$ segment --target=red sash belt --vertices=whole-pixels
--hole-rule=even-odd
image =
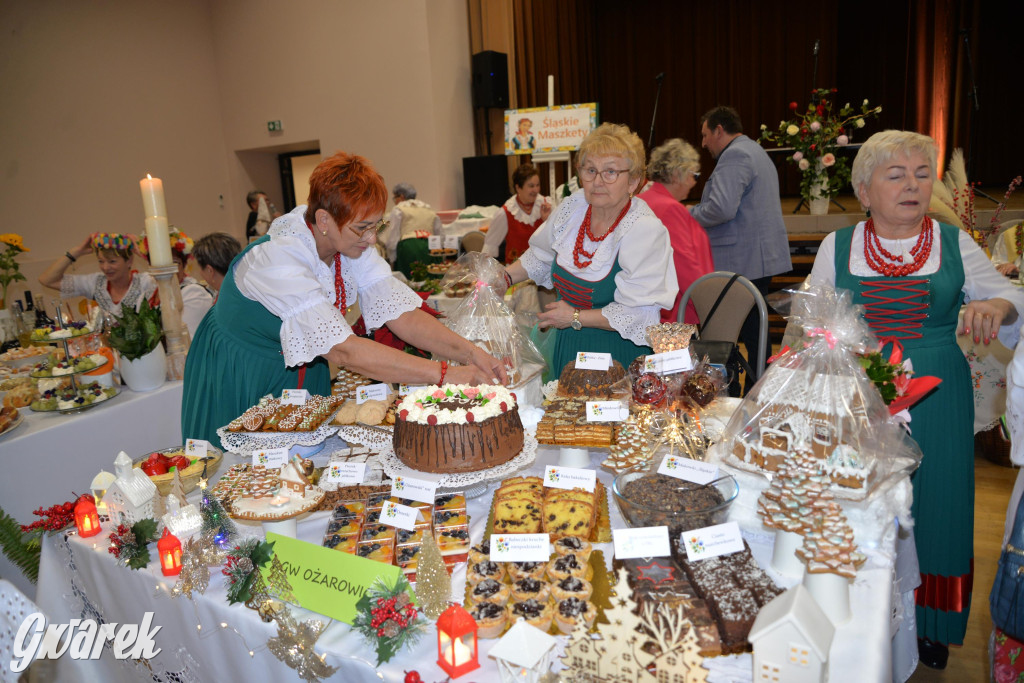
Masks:
[[[921,574],[922,583],[915,591],[915,597],[916,605],[946,612],[962,612],[967,608],[973,588],[974,561],[971,557],[969,573],[959,576],[946,576],[930,574]]]
[[[592,301],[593,289],[580,286],[561,277],[556,273],[552,273],[552,278],[554,287],[559,293],[562,299],[575,308],[588,309],[592,308]]]

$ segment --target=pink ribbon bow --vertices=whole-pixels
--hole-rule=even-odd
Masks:
[[[837,340],[831,332],[824,328],[818,327],[810,330],[807,334],[810,337],[822,336],[826,340],[830,349],[834,349]]]

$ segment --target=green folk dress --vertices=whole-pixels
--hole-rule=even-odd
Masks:
[[[185,371],[181,418],[183,438],[204,438],[217,447],[222,446],[215,430],[226,425],[267,394],[279,395],[283,389],[304,388],[311,394],[330,395],[330,376],[328,364],[321,356],[302,366],[290,368],[284,364],[280,335],[282,320],[260,304],[241,295],[234,278],[234,265],[249,249],[270,239],[264,236],[251,244],[234,259],[224,280],[217,300],[199,326],[189,351]]]
[[[626,367],[638,356],[653,353],[649,346],[640,346],[623,337],[616,331],[585,327],[578,331],[568,328],[557,330],[552,371],[556,376],[568,362],[574,360],[578,351],[602,352],[611,353],[612,357]],[[573,307],[584,310],[601,308],[613,302],[615,291],[615,277],[622,269],[617,259],[609,273],[599,281],[588,281],[571,274],[554,260],[552,264],[552,282],[561,299]]]
[[[835,251],[836,287],[853,291],[855,303],[865,307],[865,318],[880,340],[897,339],[903,346],[905,358],[911,358],[915,375],[941,377],[939,388],[910,410],[912,435],[925,455],[918,470],[912,475],[914,531],[922,582],[915,595],[918,636],[940,643],[957,645],[963,642],[970,608],[973,579],[973,525],[974,511],[973,402],[969,366],[955,339],[959,311],[964,299],[965,274],[956,228],[940,223],[941,264],[935,274],[925,275],[861,277],[850,274],[848,267],[854,227],[844,228],[836,233]],[[893,344],[887,342],[882,354],[888,356]]]

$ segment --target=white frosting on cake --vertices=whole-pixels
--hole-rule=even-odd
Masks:
[[[467,424],[466,412],[473,412],[474,421],[482,421],[512,410],[516,405],[515,399],[506,387],[499,385],[480,385],[451,384],[438,387],[429,387],[418,389],[408,394],[396,408],[401,420],[402,411],[407,411],[404,420],[427,425],[429,416],[433,415],[436,419],[436,424]],[[466,408],[444,408],[438,405],[438,401],[464,403]],[[500,406],[505,403],[505,412]],[[481,404],[481,398],[487,401]]]

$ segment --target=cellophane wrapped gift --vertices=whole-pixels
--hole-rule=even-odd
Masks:
[[[722,440],[713,450],[712,456],[740,469],[762,472],[771,477],[781,463],[798,453],[810,454],[819,464],[819,472],[830,477],[836,497],[863,499],[891,476],[915,469],[923,456],[915,442],[891,416],[885,402],[859,362],[857,354],[879,347],[859,308],[851,303],[850,292],[823,287],[812,287],[794,294],[790,321],[803,327],[803,335],[792,348],[779,356],[763,374],[729,420]]]
[[[516,322],[515,316],[504,303],[500,293],[505,290],[504,268],[497,260],[478,252],[463,254],[441,280],[441,286],[446,289],[469,289],[463,300],[453,312],[443,321],[448,328],[482,348],[503,362],[508,373],[510,388],[515,391],[520,402],[530,406],[539,406],[542,400],[540,377],[545,365],[541,354]]]

